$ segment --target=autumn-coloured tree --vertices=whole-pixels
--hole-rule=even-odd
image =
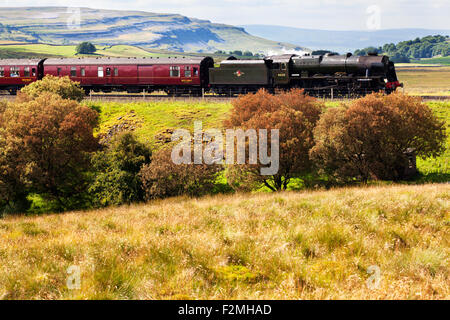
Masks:
[[[147,200],[158,198],[163,198],[184,195],[195,196],[199,196],[210,193],[213,189],[217,176],[224,168],[218,164],[211,165],[203,164],[175,164],[172,160],[172,148],[165,148],[155,153],[152,158],[152,162],[148,165],[144,165],[140,173],[143,186]]]
[[[68,99],[73,100],[80,102],[84,99],[85,93],[78,82],[71,81],[68,76],[62,77],[57,77],[50,75],[46,75],[43,79],[32,83],[28,85],[21,89],[21,93],[26,94],[30,98],[35,98],[45,92],[56,94],[60,96],[64,99]]]
[[[370,178],[389,180],[398,180],[404,178],[405,168],[408,164],[407,151],[412,148],[419,157],[425,158],[438,155],[444,150],[445,132],[444,123],[438,120],[429,107],[418,98],[398,93],[387,95],[376,93],[354,101],[348,106],[343,106],[329,109],[321,118],[315,130],[315,137],[316,145],[311,151],[311,155],[318,167],[331,176],[344,181],[353,179],[366,181]]]
[[[7,177],[0,175],[1,183],[8,185],[13,180],[22,188],[40,194],[50,200],[56,200],[61,210],[72,206],[73,200],[83,194],[87,186],[86,173],[89,167],[89,152],[96,151],[98,144],[93,135],[93,130],[97,122],[97,112],[80,105],[75,101],[64,99],[57,95],[49,93],[43,93],[32,100],[18,101],[8,104],[1,114],[0,140],[1,146],[0,163],[4,174],[8,172]],[[7,200],[8,196],[2,189],[2,197]]]
[[[4,111],[8,108],[8,104],[2,101],[0,104],[0,217],[2,213],[19,212],[24,212],[29,207],[30,203],[27,199],[28,194],[23,183],[21,182],[16,160],[20,151],[21,150],[14,150],[8,149],[7,141],[5,137],[3,129],[4,127]]]
[[[269,133],[271,129],[278,129],[280,143],[279,150],[280,156],[278,173],[271,176],[261,176],[260,169],[265,166],[261,164],[253,165],[248,164],[241,168],[230,168],[228,177],[233,184],[239,184],[240,171],[244,176],[246,185],[250,183],[249,179],[263,183],[270,189],[274,191],[286,189],[292,178],[304,175],[310,171],[312,163],[309,158],[309,151],[314,146],[313,135],[313,130],[325,105],[318,100],[304,94],[303,90],[294,89],[278,95],[270,94],[263,90],[253,94],[242,96],[233,102],[233,108],[229,119],[225,121],[225,126],[229,128],[256,129],[254,130],[267,129]],[[270,135],[267,143],[270,147]]]

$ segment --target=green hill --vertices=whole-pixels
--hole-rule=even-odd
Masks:
[[[43,43],[59,45],[74,45],[84,41],[89,41],[97,45],[126,45],[137,46],[148,49],[158,49],[182,52],[214,52],[218,50],[248,50],[253,52],[264,53],[287,49],[300,50],[304,48],[294,45],[268,40],[250,35],[242,28],[187,17],[176,14],[164,14],[135,11],[102,10],[85,8],[80,8],[79,25],[76,13],[70,12],[64,7],[23,7],[19,8],[0,8],[0,41],[17,41],[29,43]]]

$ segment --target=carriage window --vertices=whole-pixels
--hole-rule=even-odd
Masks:
[[[10,70],[10,76],[13,77],[18,77],[20,76],[19,69],[18,67],[11,67]]]
[[[189,67],[185,67],[185,77],[191,77],[192,73],[191,75],[191,68]]]
[[[119,75],[118,68],[114,68],[114,76],[118,76]]]
[[[76,71],[76,67],[71,67],[71,77],[76,77],[77,75]]]
[[[28,67],[24,67],[24,77],[29,77],[30,75],[30,68]]]
[[[58,76],[61,75],[61,68],[57,68],[57,74]]]
[[[81,68],[81,75],[83,78],[86,74],[85,68]]]
[[[103,67],[98,67],[98,77],[104,77],[104,72]]]
[[[281,70],[286,70],[286,63],[282,63],[281,66]]]
[[[11,67],[10,70],[10,76],[13,77],[18,77],[20,76],[19,69],[18,67]]]
[[[194,76],[198,76],[198,68],[194,67],[193,70]]]
[[[4,67],[0,67],[0,77],[4,77]]]
[[[106,76],[111,76],[111,68],[106,68]]]
[[[170,76],[173,77],[179,77],[180,75],[180,67],[178,66],[171,66],[170,69]]]
[[[36,75],[36,69],[34,68],[32,68],[32,76],[35,77]]]

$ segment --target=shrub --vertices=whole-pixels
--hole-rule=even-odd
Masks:
[[[23,197],[25,190],[37,193],[50,200],[57,200],[60,209],[66,209],[72,207],[75,200],[83,195],[87,185],[86,173],[89,167],[89,153],[97,149],[97,141],[92,134],[98,117],[96,112],[73,101],[64,99],[51,93],[43,93],[31,101],[18,101],[9,104],[1,115],[0,142],[1,146],[0,161],[2,172],[0,176],[2,199],[10,203]],[[12,187],[6,192],[4,186]]]
[[[50,75],[46,75],[43,79],[30,84],[21,89],[21,92],[25,94],[31,99],[33,99],[45,92],[53,93],[58,95],[64,99],[68,99],[73,100],[80,102],[84,99],[85,93],[78,82],[72,82],[68,76],[64,77],[57,77]],[[25,100],[28,98],[20,97]]]
[[[150,165],[144,165],[141,171],[140,175],[145,192],[145,196],[147,200],[158,198],[163,198],[184,195],[195,196],[199,196],[210,193],[214,187],[217,176],[222,170],[222,165],[190,164],[183,164],[177,165],[172,162],[170,148],[166,148],[159,151],[152,157],[152,161]]]
[[[94,206],[99,207],[111,205],[119,205],[136,201],[142,201],[144,197],[141,181],[138,175],[142,165],[150,163],[151,150],[143,144],[137,141],[133,134],[129,132],[116,135],[106,149],[98,152],[92,158],[92,163],[95,174],[94,180],[90,186],[89,191],[93,198]]]
[[[314,98],[305,95],[302,90],[295,89],[279,95],[272,95],[262,90],[255,94],[250,94],[239,98],[232,103],[234,107],[229,118],[224,125],[228,127],[239,127],[243,129],[267,129],[269,133],[271,129],[279,129],[280,149],[279,169],[278,173],[272,176],[260,176],[260,168],[265,165],[245,165],[246,170],[238,169],[229,169],[234,177],[228,176],[236,182],[240,171],[244,174],[246,183],[249,183],[249,178],[264,184],[273,191],[286,189],[292,178],[302,176],[310,172],[312,164],[309,158],[309,151],[314,146],[313,135],[313,130],[319,118],[324,105]],[[270,137],[267,144],[270,145]]]
[[[76,48],[76,52],[79,54],[92,54],[96,52],[97,51],[96,46],[89,42],[81,42],[83,43],[78,44]]]
[[[405,168],[408,163],[406,152],[409,148],[413,149],[417,155],[423,158],[438,156],[444,149],[445,135],[444,123],[439,121],[428,106],[421,102],[420,98],[411,97],[400,93],[396,93],[387,96],[380,94],[372,94],[354,101],[349,107],[330,108],[321,118],[315,130],[315,135],[316,144],[311,151],[311,156],[319,168],[339,180],[350,180],[357,179],[365,182],[370,178],[389,180],[398,180],[404,178]]]

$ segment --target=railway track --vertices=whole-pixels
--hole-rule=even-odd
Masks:
[[[183,101],[197,101],[201,100],[205,101],[227,102],[232,100],[237,97],[232,97],[213,95],[206,95],[202,97],[198,97],[182,96],[177,97],[165,95],[133,94],[93,94],[86,97],[86,100],[99,101],[156,101],[161,100],[168,101],[166,100]],[[446,101],[450,100],[450,96],[435,96],[431,95],[429,96],[420,96],[425,101],[435,101],[437,100]],[[8,94],[0,94],[0,100],[13,100],[15,96],[12,96]],[[326,100],[332,100],[341,101],[346,99],[339,98],[331,99],[327,96]]]

